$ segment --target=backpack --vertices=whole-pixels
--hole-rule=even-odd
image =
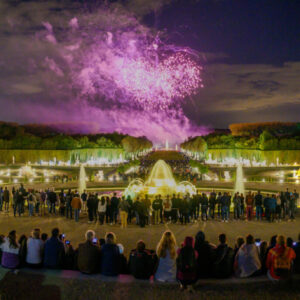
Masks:
[[[277,276],[281,277],[285,277],[288,276],[291,270],[291,262],[288,256],[288,252],[289,250],[290,249],[286,248],[283,254],[280,255],[274,252],[272,253],[274,256],[274,271],[276,275]]]
[[[190,272],[196,272],[196,266],[197,264],[195,252],[194,248],[185,246],[187,247],[183,247],[180,251],[180,253],[177,259],[177,265],[178,271],[183,272],[181,273]]]

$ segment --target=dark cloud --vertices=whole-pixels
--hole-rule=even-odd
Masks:
[[[65,119],[76,121],[75,114],[82,108],[83,118],[105,119],[105,111],[98,111],[100,106],[110,101],[96,98],[89,101],[96,107],[97,114],[84,104],[74,100],[75,96],[74,88],[71,84],[68,62],[73,59],[71,54],[79,45],[65,38],[64,29],[75,30],[79,26],[88,26],[100,18],[104,28],[108,27],[114,30],[121,22],[126,28],[135,25],[136,30],[143,34],[154,29],[135,24],[130,14],[142,16],[152,11],[158,11],[172,2],[169,0],[136,0],[132,1],[123,1],[127,13],[123,15],[124,7],[114,2],[115,15],[101,14],[92,10],[86,11],[79,1],[0,1],[0,106],[0,120],[26,122],[36,122],[43,121],[46,115],[53,122]],[[208,125],[214,127],[227,127],[229,123],[240,122],[271,121],[275,120],[286,121],[299,121],[300,105],[300,61],[287,62],[276,65],[262,63],[250,63],[232,64],[238,59],[231,59],[233,54],[224,47],[210,48],[199,42],[197,50],[204,67],[204,87],[195,98],[188,98],[183,108],[188,119],[184,118],[185,125],[189,119],[199,125]],[[119,129],[137,125],[132,120],[128,121],[128,115],[119,111],[111,113],[112,123],[102,124],[107,130],[110,124]],[[194,31],[190,23],[186,30],[192,32],[190,43],[201,41],[201,32]],[[179,124],[170,119],[170,124],[178,134],[178,140],[185,134]],[[160,135],[166,129],[171,137],[171,129],[161,128],[165,125],[152,127]],[[143,112],[137,112],[141,124],[146,120],[151,122],[151,115],[143,118]],[[186,42],[187,35],[173,31],[169,35],[181,36],[181,42]],[[210,31],[206,37],[215,37]],[[130,118],[135,119],[136,114],[129,114]],[[133,128],[137,134],[142,133],[137,128]],[[159,119],[158,115],[153,115],[153,119]],[[98,31],[104,29],[99,27],[93,30]]]
[[[236,121],[243,122],[251,122],[260,121],[264,118],[269,121],[279,120],[286,121],[291,119],[295,120],[299,119],[300,107],[300,87],[299,82],[300,66],[300,62],[289,62],[280,67],[268,65],[238,65],[218,64],[206,65],[205,70],[205,87],[194,100],[194,104],[192,108],[186,105],[185,110],[189,118],[196,121],[198,123],[211,125],[219,127],[226,127],[231,123]],[[293,111],[288,110],[293,106]],[[285,112],[280,115],[280,111]]]

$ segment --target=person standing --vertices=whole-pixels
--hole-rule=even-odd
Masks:
[[[119,205],[120,214],[121,224],[121,228],[126,228],[127,226],[128,211],[129,207],[128,208],[128,203],[125,199],[125,196],[123,196]]]
[[[113,223],[117,224],[118,214],[118,210],[119,202],[120,202],[118,197],[117,199],[117,195],[118,194],[114,193],[112,198],[111,199],[111,206],[113,217]]]
[[[35,197],[32,190],[30,190],[27,200],[28,202],[29,216],[33,216],[34,214],[34,213]]]
[[[162,199],[160,194],[158,195],[158,199],[159,201],[161,206],[160,213],[160,223],[163,224],[163,199]]]
[[[34,192],[35,196],[35,202],[36,200],[35,207],[35,212],[38,216],[39,215],[40,211],[41,195],[39,190],[35,190]]]
[[[178,210],[179,206],[178,203],[178,199],[174,193],[171,199],[172,205],[172,210],[171,214],[172,222],[176,224],[178,219]]]
[[[263,202],[263,198],[259,190],[258,192],[255,196],[256,215],[256,217],[257,221],[261,221],[262,219],[262,215],[263,211],[262,206]]]
[[[253,195],[250,190],[248,194],[246,197],[246,211],[247,221],[251,221],[253,212],[254,199]]]
[[[101,226],[102,224],[103,226],[105,217],[106,211],[106,200],[104,196],[103,195],[98,203],[98,219]]]
[[[291,194],[288,188],[287,187],[285,194],[284,193],[285,199],[285,214],[287,214],[289,218],[289,204],[291,198]]]
[[[93,209],[93,217],[95,221],[95,223],[97,222],[97,218],[98,214],[97,215],[98,207],[99,200],[98,195],[98,194],[97,192],[94,196]]]
[[[235,194],[233,199],[234,209],[234,219],[236,220],[240,219],[241,211],[241,198],[239,194],[239,192],[238,192],[236,193]]]
[[[158,196],[155,196],[155,198],[153,202],[152,203],[152,207],[154,215],[154,224],[156,225],[160,223],[160,210],[162,209],[161,205],[161,201],[160,203]]]
[[[189,204],[187,194],[180,203],[179,209],[180,213],[180,218],[181,224],[187,225],[185,224],[189,223]]]
[[[49,213],[52,214],[54,213],[56,216],[56,209],[57,195],[54,190],[54,188],[53,188],[49,191],[48,195],[48,199],[50,206]]]
[[[0,187],[0,211],[2,211],[3,207],[3,187]]]
[[[295,217],[294,216],[297,200],[295,194],[292,194],[290,197],[289,201],[288,202],[288,209],[289,217],[289,221],[295,221]]]
[[[41,190],[40,191],[40,196],[41,202],[40,200],[41,204],[40,211],[40,216],[44,216],[45,215],[46,203],[46,195],[45,191]]]
[[[270,196],[271,195],[267,194],[263,201],[265,210],[265,216],[267,221],[270,221]]]
[[[73,198],[71,204],[73,210],[74,208],[74,214],[75,222],[78,222],[79,221],[79,217],[81,206],[81,199],[79,197],[78,193],[75,192],[75,194]]]
[[[88,212],[88,216],[89,220],[88,223],[92,223],[93,219],[93,213],[94,199],[94,195],[91,193],[90,193],[86,202],[86,204]]]
[[[108,195],[106,198],[106,224],[110,223],[111,226],[113,223],[113,214],[112,209],[111,200]]]
[[[139,219],[139,223],[140,227],[145,227],[146,223],[147,213],[147,208],[145,204],[146,203],[142,201],[138,201],[137,203],[136,201],[136,208]]]
[[[217,208],[217,213],[219,220],[221,217],[221,205],[222,207],[221,203],[221,200],[222,196],[221,192],[219,192],[216,200]]]
[[[17,206],[18,200],[17,202],[18,198],[18,191],[13,191],[12,195],[13,199],[13,207],[14,217],[16,217],[17,210]]]
[[[215,213],[216,198],[216,194],[213,190],[210,194],[209,201],[209,214],[210,218],[214,219]]]
[[[208,217],[207,218],[208,202],[208,198],[206,194],[204,193],[202,193],[201,210],[201,217],[202,221],[207,221]]]
[[[83,212],[86,212],[87,208],[87,200],[88,196],[86,192],[86,191],[85,189],[81,195],[82,204],[82,208]]]
[[[69,189],[67,194],[66,197],[66,218],[68,218],[72,219],[73,213],[73,211],[71,203],[72,203],[73,195],[71,191],[71,189]]]
[[[241,198],[241,217],[245,218],[244,217],[245,211],[245,198],[242,192],[240,196]]]
[[[66,201],[66,197],[63,189],[61,189],[61,192],[59,194],[60,207],[59,208],[60,215],[63,216],[65,215],[65,209]]]
[[[17,203],[16,207],[19,217],[21,217],[22,211],[22,207],[24,200],[24,199],[23,195],[21,191],[15,192],[19,195],[17,195]],[[14,215],[16,215],[15,213]]]
[[[279,192],[276,196],[276,220],[277,222],[281,222],[281,198]]]
[[[293,196],[295,200],[295,207],[297,207],[299,199],[299,192],[298,194],[295,188],[293,195]]]
[[[128,219],[127,221],[130,225],[131,223],[133,211],[133,202],[130,195],[128,195],[126,199],[126,200],[128,204]]]
[[[164,217],[167,223],[169,223],[171,218],[172,207],[172,203],[170,199],[169,195],[167,195],[166,198],[163,203],[164,215]]]
[[[230,195],[226,192],[224,192],[224,194],[221,199],[221,203],[222,217],[222,222],[228,222],[229,220],[229,210],[231,199]]]
[[[10,194],[8,189],[7,188],[6,186],[3,192],[3,199],[5,212],[9,213],[7,212],[9,212],[9,206]]]
[[[273,222],[275,218],[276,207],[277,203],[276,198],[274,194],[273,193],[269,201],[270,218],[270,222]]]
[[[147,225],[151,225],[151,202],[148,196],[148,194],[146,194],[142,201],[144,204],[147,210],[146,223]]]

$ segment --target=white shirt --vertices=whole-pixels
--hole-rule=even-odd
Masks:
[[[42,262],[42,255],[44,246],[44,242],[42,240],[34,238],[29,238],[27,241],[27,251],[26,262],[32,264],[38,264]]]
[[[14,254],[18,255],[19,251],[19,247],[15,248],[10,246],[10,243],[8,238],[7,237],[4,239],[4,243],[1,244],[0,247],[3,252]]]
[[[103,213],[106,212],[106,205],[107,207],[106,200],[102,206],[102,202],[103,201],[99,200],[98,205],[98,211],[99,213]]]

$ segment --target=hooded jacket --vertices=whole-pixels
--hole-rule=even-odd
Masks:
[[[178,249],[177,252],[177,258],[178,256],[177,263],[177,279],[181,281],[196,281],[197,277],[197,267],[194,269],[190,271],[182,272],[182,271],[178,269],[178,261],[180,257],[180,253],[186,248],[190,248],[194,251],[195,261],[196,265],[197,263],[198,253],[194,248],[194,238],[192,237],[187,236],[184,241],[182,248]]]
[[[285,246],[279,245],[277,244],[275,247],[270,250],[267,257],[266,266],[268,270],[268,275],[272,278],[270,279],[278,280],[282,279],[280,277],[276,275],[274,266],[276,257],[280,255],[283,255],[288,258],[291,263],[296,257],[296,255],[293,249]]]

